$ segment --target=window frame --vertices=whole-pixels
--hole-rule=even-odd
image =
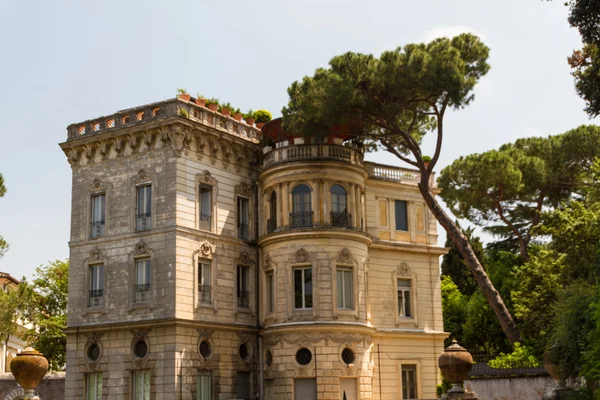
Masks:
[[[152,397],[151,391],[152,379],[151,370],[132,370],[131,391],[131,400],[150,400]],[[142,398],[138,399],[136,396],[136,379],[138,374],[142,374],[142,380],[145,387],[145,383],[148,382],[149,388],[149,392],[147,398],[143,392],[142,394]],[[147,381],[145,377],[147,373]]]
[[[266,295],[265,304],[265,315],[270,316],[274,314],[276,309],[275,304],[275,272],[271,269],[265,272],[265,297]]]
[[[398,278],[396,288],[397,292],[396,297],[398,313],[398,317],[403,318],[413,318],[412,296],[412,292],[411,288],[412,284],[410,279]],[[402,309],[400,309],[400,297],[400,293],[402,293]],[[408,286],[402,285],[401,287],[400,282],[402,281],[408,283]],[[407,308],[407,297],[409,299]],[[406,311],[408,308],[408,314]],[[408,291],[408,296],[406,295]]]
[[[293,307],[295,311],[309,311],[315,308],[315,298],[314,291],[315,287],[314,282],[314,273],[313,269],[311,265],[300,265],[292,267],[292,288],[291,293],[293,301]],[[296,307],[296,276],[295,271],[301,271],[302,303],[302,307]],[[306,307],[306,291],[305,287],[306,283],[305,273],[306,269],[311,271],[311,307]]]
[[[85,381],[85,394],[84,398],[87,400],[102,400],[103,379],[102,372],[89,372],[84,375],[86,376]],[[96,376],[95,384],[96,388],[94,396],[91,398],[89,392],[91,383],[90,384],[90,379],[92,376]],[[100,389],[100,393],[98,393],[98,382]]]
[[[89,238],[94,239],[105,237],[107,234],[107,211],[108,207],[107,199],[108,199],[106,191],[101,191],[99,192],[91,193],[90,198],[90,209]],[[103,216],[103,220],[97,221],[95,219],[95,198],[103,196],[104,200],[102,206],[103,210],[102,211]],[[98,222],[102,222],[102,234],[96,235],[94,233],[94,223]]]
[[[199,258],[197,265],[197,275],[198,283],[196,288],[198,295],[198,302],[205,305],[212,305],[213,297],[212,293],[213,291],[212,278],[213,280],[212,265],[212,260],[204,258]],[[205,301],[202,294],[207,291],[200,290],[201,286],[208,286],[208,301]],[[205,280],[204,273],[207,269],[208,275],[208,284],[204,283]],[[203,267],[208,266],[208,269]]]
[[[87,276],[88,286],[88,297],[87,295],[88,303],[87,308],[94,308],[103,307],[105,302],[106,272],[105,264],[96,262],[87,266],[88,272]],[[96,286],[96,288],[92,288],[93,278],[93,268],[97,268],[101,271],[101,278],[102,276],[101,284]],[[92,305],[92,300],[91,291],[103,290],[101,296],[94,296],[94,298],[101,298],[101,301],[94,305]]]
[[[191,268],[193,272],[193,285],[194,283],[193,298],[194,310],[197,312],[203,309],[209,309],[213,312],[217,312],[217,307],[218,299],[216,295],[217,291],[217,279],[218,257],[215,252],[216,246],[211,244],[207,241],[203,241],[197,250],[194,251],[191,260]],[[211,303],[202,302],[198,290],[199,279],[198,268],[200,263],[210,264],[211,268]],[[208,251],[201,251],[204,247]]]
[[[250,275],[251,273],[250,266],[248,265],[236,263],[235,288],[236,310],[241,311],[251,311],[251,286]],[[240,286],[240,272],[244,270],[246,274],[245,279],[245,286],[246,290],[244,290],[247,294],[247,306],[240,305],[240,294],[242,290]]]
[[[158,282],[156,278],[156,269],[154,252],[142,239],[134,246],[134,250],[129,255],[129,279],[127,284],[129,288],[129,294],[130,310],[132,309],[150,307],[156,304],[155,294],[157,290]],[[150,261],[150,288],[147,297],[144,301],[136,301],[136,290],[135,292],[137,281],[137,261],[146,259]],[[143,248],[142,252],[137,248]]]
[[[403,232],[405,233],[410,232],[410,228],[409,207],[409,201],[400,199],[394,199],[394,230],[397,232]],[[398,228],[398,215],[397,211],[399,202],[404,204],[404,214],[405,219],[406,229],[402,229],[402,227]]]
[[[242,240],[249,241],[251,238],[251,228],[250,230],[251,224],[251,201],[249,197],[241,195],[236,195],[236,237]],[[242,215],[241,210],[240,201],[245,201],[247,206],[246,220],[247,224],[247,234],[244,238],[242,234],[241,223],[241,217]]]
[[[147,257],[139,257],[135,259],[134,272],[134,297],[133,301],[137,304],[142,303],[149,303],[154,287],[153,272],[152,261],[150,257],[146,256]],[[138,279],[140,275],[138,269],[143,261],[145,270],[143,275],[144,277],[143,283],[140,283]],[[143,285],[148,285],[148,289],[141,291],[137,289]],[[143,298],[138,300],[138,293],[143,293],[141,292],[148,293],[143,296],[139,296]],[[146,282],[146,279],[149,279],[149,282]]]
[[[315,194],[312,186],[306,182],[296,182],[289,191],[290,200],[289,205],[290,217],[289,222],[290,228],[309,228],[314,226],[315,220],[313,205],[313,198]],[[294,203],[294,191],[301,186],[305,186],[308,188],[308,192],[303,194],[303,199],[301,203]],[[295,214],[297,218],[308,218],[310,214],[310,223],[302,224],[304,223],[294,223]],[[297,217],[298,214],[306,214],[305,216]],[[308,205],[308,209],[304,209],[306,205]],[[308,200],[304,196],[307,196]]]
[[[406,325],[418,327],[418,299],[417,295],[418,281],[418,275],[409,270],[405,273],[402,273],[402,267],[400,267],[392,273],[392,279],[394,302],[394,310],[395,326]],[[398,307],[398,280],[408,280],[410,284],[411,317],[401,316]]]
[[[421,381],[422,377],[421,368],[421,359],[404,359],[398,361],[397,367],[398,375],[398,391],[400,396],[399,399],[404,400],[416,400],[422,398],[422,385]],[[409,368],[414,369],[415,375],[415,398],[404,398],[403,375],[403,370]]]
[[[135,185],[135,201],[134,230],[137,232],[141,232],[151,230],[154,226],[153,222],[154,214],[154,191],[153,187],[152,182],[146,182]],[[146,210],[143,224],[149,224],[149,226],[140,228],[138,225],[140,218],[139,206],[140,204],[139,197],[140,193],[140,189],[144,189],[149,187],[150,191],[150,197],[149,201],[145,202],[146,206],[149,206],[150,210],[149,216],[147,210]]]
[[[196,375],[195,394],[194,398],[197,400],[213,400],[213,391],[214,393],[213,386],[214,386],[213,379],[213,375],[211,370],[198,370]],[[209,378],[209,394],[207,399],[202,397],[202,395],[200,392],[200,378],[204,376]]]
[[[197,198],[198,206],[197,212],[198,228],[200,230],[214,232],[213,227],[213,222],[215,214],[214,209],[214,187],[208,184],[200,183],[197,190],[198,192],[198,200]],[[209,190],[209,195],[206,197],[210,200],[210,205],[208,206],[208,210],[210,213],[208,216],[208,229],[204,229],[202,215],[203,203],[202,199],[203,189]]]
[[[336,273],[336,305],[339,310],[354,310],[355,305],[354,298],[355,300],[354,289],[355,285],[354,280],[353,268],[350,266],[349,267],[343,266],[337,266],[335,271]],[[346,281],[344,278],[344,274],[349,274],[351,279],[350,281],[351,285],[350,291],[345,286]],[[340,282],[342,287],[341,288],[343,292],[341,297],[342,305],[339,304],[337,295],[339,295],[339,286]],[[341,283],[339,278],[340,272],[342,276]],[[350,299],[348,299],[345,295],[349,293]]]

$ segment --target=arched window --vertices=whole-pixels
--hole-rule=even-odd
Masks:
[[[332,186],[330,191],[331,195],[331,222],[332,226],[343,227],[350,227],[350,216],[347,209],[347,196],[346,191],[341,185],[337,184]]]
[[[290,220],[292,228],[303,227],[308,227],[312,226],[313,220],[313,215],[311,203],[311,189],[305,184],[300,184],[295,187],[292,192],[292,212],[290,215]]]
[[[269,218],[267,222],[267,233],[271,233],[275,231],[277,227],[277,195],[275,191],[272,191],[269,202]]]

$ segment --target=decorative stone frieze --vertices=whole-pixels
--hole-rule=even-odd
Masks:
[[[309,257],[308,252],[303,248],[301,248],[297,250],[294,255],[294,262],[299,263],[303,263],[308,261]]]
[[[270,347],[274,347],[280,344],[284,343],[292,345],[306,344],[307,345],[311,343],[315,344],[324,341],[326,346],[331,342],[339,344],[343,344],[362,343],[367,346],[372,343],[372,336],[365,334],[342,332],[316,332],[314,333],[303,333],[281,334],[280,333],[269,335],[264,337],[265,344]]]
[[[397,272],[398,276],[411,276],[412,274],[411,270],[409,266],[406,262],[402,262],[397,269]]]

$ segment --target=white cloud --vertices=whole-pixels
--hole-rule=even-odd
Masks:
[[[31,222],[26,225],[30,228],[36,229],[40,229],[42,228],[42,224],[38,223]]]
[[[455,26],[443,27],[436,27],[426,32],[422,39],[423,42],[429,42],[437,38],[444,37],[451,38],[458,35],[462,33],[471,33],[476,35],[483,41],[485,41],[485,37],[481,33],[474,30],[466,26],[460,25]]]

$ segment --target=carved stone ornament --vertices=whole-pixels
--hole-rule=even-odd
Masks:
[[[236,190],[238,194],[246,195],[248,196],[252,195],[254,189],[252,185],[245,182],[241,182],[240,184],[236,186]]]
[[[105,333],[97,332],[92,332],[87,335],[87,338],[89,342],[96,343],[101,339],[104,334]]]
[[[215,246],[211,244],[206,240],[200,244],[199,250],[198,248],[195,252],[197,256],[205,258],[212,258],[213,254],[215,250]]]
[[[106,189],[106,184],[99,179],[97,178],[96,177],[90,185],[89,188],[92,192],[97,192],[102,191]]]
[[[250,265],[255,263],[254,260],[251,259],[249,254],[247,251],[243,250],[239,255],[238,260],[240,264]]]
[[[350,344],[362,342],[365,345],[370,345],[372,342],[372,336],[365,334],[360,334],[341,332],[315,332],[313,333],[281,334],[269,335],[264,337],[265,343],[267,345],[273,347],[280,343],[286,342],[284,343],[295,345],[308,345],[311,343],[315,344],[325,340],[325,346],[328,346],[330,341],[340,345],[343,344]]]
[[[199,175],[197,179],[199,183],[203,183],[212,185],[216,184],[216,181],[212,176],[210,172],[211,171],[206,170],[199,174]]]
[[[338,257],[338,261],[342,263],[351,263],[353,259],[352,255],[348,248],[344,248],[339,252]]]
[[[132,179],[135,183],[138,183],[148,181],[150,180],[150,176],[148,172],[146,170],[142,169],[141,168],[138,172]]]
[[[135,254],[138,255],[144,255],[148,253],[148,245],[142,240],[140,240],[135,246]]]
[[[94,262],[100,260],[101,256],[101,252],[99,248],[97,247],[96,247],[90,251],[89,257],[89,261]]]
[[[164,144],[169,144],[174,152],[177,156],[186,155],[189,149],[189,143],[191,140],[191,136],[188,132],[189,129],[180,125],[170,125],[165,133],[164,131],[161,138]]]
[[[409,266],[406,262],[402,262],[399,266],[397,270],[398,275],[405,276],[410,276],[411,274],[411,270]]]
[[[146,339],[151,329],[147,328],[148,329],[144,329],[132,330],[131,332],[135,338],[140,339]]]
[[[294,255],[294,261],[297,263],[302,263],[307,261],[308,259],[308,255],[307,251],[303,248],[301,248],[297,250]]]
[[[264,261],[263,268],[266,269],[270,269],[274,268],[275,264],[275,263],[270,254],[267,254],[265,258],[265,263]]]
[[[214,333],[214,330],[206,329],[198,329],[199,338],[202,340],[207,340],[211,339]]]

